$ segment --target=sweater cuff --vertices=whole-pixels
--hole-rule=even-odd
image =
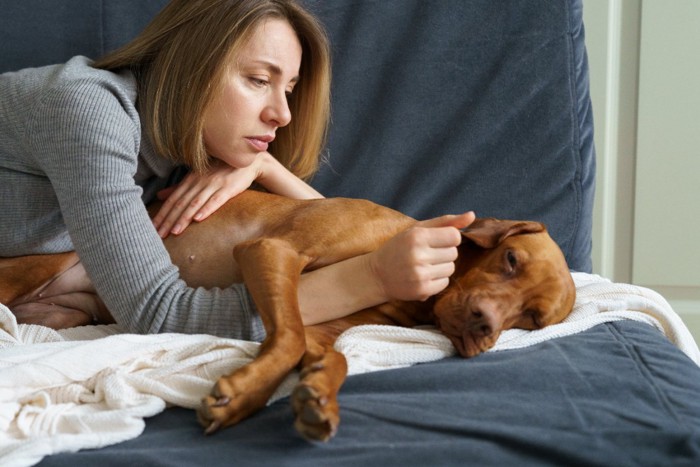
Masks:
[[[263,341],[267,335],[261,318],[257,310],[257,308],[247,288],[243,288],[243,292],[239,294],[242,313],[242,318],[244,322],[245,329],[249,330],[248,340],[259,342]]]

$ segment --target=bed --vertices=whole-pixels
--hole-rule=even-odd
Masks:
[[[333,122],[324,163],[313,183],[324,195],[368,198],[420,218],[472,209],[480,216],[542,220],[565,255],[578,289],[576,307],[566,322],[537,331],[512,330],[504,333],[493,350],[471,359],[458,358],[445,338],[431,329],[356,327],[341,338],[339,346],[348,356],[351,373],[339,396],[342,420],[337,436],[329,443],[309,443],[294,433],[287,394],[295,379],[292,374],[265,409],[241,424],[205,437],[192,409],[218,374],[253,357],[257,344],[210,336],[163,335],[139,336],[124,334],[111,325],[58,331],[16,324],[6,308],[0,306],[0,464],[55,466],[94,465],[383,465],[700,465],[700,352],[690,333],[662,296],[649,289],[613,282],[591,273],[591,240],[595,158],[581,0],[304,0],[325,24],[334,47]],[[164,5],[164,0],[0,0],[0,72],[62,61],[76,54],[96,56],[130,39]]]

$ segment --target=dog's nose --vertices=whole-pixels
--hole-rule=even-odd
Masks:
[[[485,336],[490,336],[500,328],[502,319],[502,314],[499,310],[497,304],[490,300],[484,300],[479,303],[478,307],[472,310],[472,318],[468,323],[471,332],[478,335]]]
[[[471,333],[483,336],[487,336],[492,333],[492,329],[489,323],[488,317],[487,319],[481,310],[474,310],[471,312],[472,318],[469,322],[469,326]]]

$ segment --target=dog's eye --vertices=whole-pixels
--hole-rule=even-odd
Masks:
[[[507,250],[505,253],[505,259],[507,270],[510,272],[514,272],[517,266],[518,262],[517,258],[515,254],[512,250]]]

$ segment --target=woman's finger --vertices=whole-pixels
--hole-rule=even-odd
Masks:
[[[175,235],[179,235],[191,224],[193,220],[202,221],[205,217],[199,214],[203,207],[208,205],[217,209],[225,202],[225,198],[223,199],[216,194],[221,191],[215,186],[210,186],[204,185],[198,192],[194,189],[189,191],[187,195],[192,195],[185,205],[186,195],[182,199],[183,203],[179,209],[171,211],[172,226],[169,232]]]
[[[209,197],[196,211],[192,216],[192,220],[199,222],[203,221],[220,208],[234,196],[228,196],[224,194],[222,190],[216,190]]]
[[[447,279],[453,274],[455,270],[455,266],[454,262],[446,262],[432,265],[431,269],[432,281],[443,279]]]
[[[461,242],[462,238],[461,234],[457,228],[450,226],[448,227],[436,227],[428,228],[427,246],[433,248],[446,248],[458,246]]]
[[[469,211],[458,215],[446,215],[418,222],[418,226],[423,227],[454,227],[458,229],[464,228],[471,224],[475,219],[475,215],[473,211]]]
[[[430,257],[425,260],[430,264],[436,266],[444,264],[453,264],[458,256],[458,252],[457,247],[453,246],[443,248],[433,248],[430,253]]]
[[[214,190],[193,216],[194,221],[200,222],[204,220],[224,205],[228,201],[244,191],[250,187],[254,180],[250,175],[240,170],[235,181],[231,181],[222,188]]]
[[[156,195],[158,200],[162,201],[166,201],[171,194],[175,191],[176,187],[177,186],[170,186],[158,191]]]
[[[157,214],[153,218],[153,222],[157,229],[160,229],[177,203],[190,188],[193,181],[190,173],[179,184],[160,191],[158,196],[163,202],[163,203]]]
[[[159,235],[164,239],[169,233],[180,234],[189,223],[188,219],[194,215],[201,204],[200,197],[201,192],[197,186],[195,186],[178,194],[179,188],[173,193],[168,198],[161,208],[157,216],[162,216],[158,224],[154,223],[157,227]]]
[[[433,296],[439,293],[445,289],[449,284],[449,277],[443,277],[441,278],[437,278],[430,281],[423,282],[420,287],[415,293],[415,300],[424,301]]]

